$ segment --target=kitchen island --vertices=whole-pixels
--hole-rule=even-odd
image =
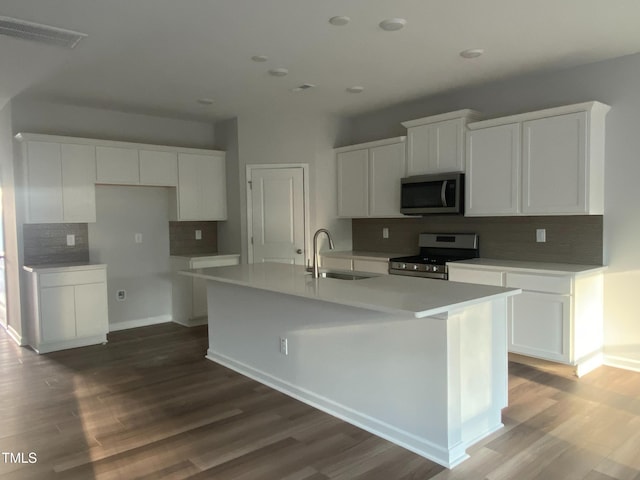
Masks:
[[[506,299],[521,290],[398,276],[381,275],[358,280],[314,279],[300,266],[265,263],[212,268],[182,273],[207,280],[209,335],[208,358],[450,468],[466,459],[468,447],[501,427],[501,409],[507,405],[507,346]]]

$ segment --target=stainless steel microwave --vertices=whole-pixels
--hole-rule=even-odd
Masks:
[[[423,175],[407,177],[401,180],[401,213],[408,215],[451,214],[464,214],[464,174],[457,172],[444,174]]]

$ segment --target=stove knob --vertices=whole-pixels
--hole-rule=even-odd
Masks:
[[[434,272],[437,272],[438,271],[438,267],[434,265],[432,268],[433,273]]]
[[[412,266],[413,270],[418,270],[419,266],[416,264],[415,264]]]
[[[407,267],[405,263],[401,263],[403,264],[400,264],[400,268],[402,269],[406,269]]]

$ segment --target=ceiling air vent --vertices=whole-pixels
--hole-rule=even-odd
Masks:
[[[317,85],[306,83],[301,85],[300,85],[292,89],[293,92],[298,92],[313,88]]]
[[[37,41],[37,42],[69,48],[73,48],[87,35],[82,33],[26,21],[13,18],[0,16],[0,34],[27,40]]]

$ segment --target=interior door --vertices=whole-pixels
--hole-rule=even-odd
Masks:
[[[249,247],[252,252],[252,263],[273,262],[304,265],[305,232],[304,177],[302,167],[288,167],[286,168],[251,168],[249,181],[251,230],[249,241]]]

